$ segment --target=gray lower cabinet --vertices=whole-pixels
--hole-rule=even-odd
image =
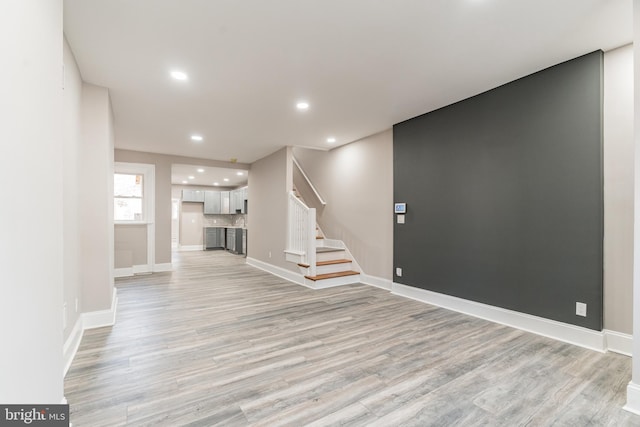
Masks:
[[[226,249],[230,251],[235,252],[236,248],[236,229],[234,228],[227,228],[226,231]]]
[[[238,254],[246,254],[246,229],[236,229],[236,243],[235,252]]]
[[[226,233],[226,249],[231,252],[238,254],[246,254],[246,229],[238,228],[227,228]]]
[[[205,227],[204,230],[204,249],[225,249],[225,227]]]
[[[204,191],[204,214],[222,214],[221,193],[216,191]]]

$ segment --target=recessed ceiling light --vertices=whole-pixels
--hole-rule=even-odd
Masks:
[[[331,144],[336,142],[336,138],[334,137],[331,137],[327,138],[327,143],[330,143]]]
[[[301,101],[296,104],[296,108],[299,110],[306,110],[309,108],[309,104],[307,102]]]
[[[191,180],[195,179],[195,176],[188,176],[188,179]]]
[[[197,172],[202,173],[204,173],[205,170],[203,168],[199,168],[198,170],[197,168]]]
[[[230,180],[227,178],[222,179],[226,182],[227,182]]]
[[[182,184],[188,184],[188,181],[184,180],[183,182],[182,180]]]
[[[215,186],[219,186],[219,183],[218,182],[214,182],[213,185]]]
[[[185,73],[181,71],[172,71],[170,74],[172,78],[183,81],[188,80],[188,75]]]
[[[200,142],[204,139],[203,138],[201,135],[192,135],[191,138],[191,140],[195,141]]]
[[[242,176],[243,174],[244,173],[240,171],[238,172],[237,173],[238,176]]]

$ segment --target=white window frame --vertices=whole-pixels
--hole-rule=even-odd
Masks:
[[[152,272],[155,268],[155,165],[153,164],[114,162],[114,173],[123,174],[143,175],[143,220],[139,221],[133,220],[122,220],[114,221],[114,225],[147,225],[147,264]],[[112,175],[111,180],[115,179]],[[112,198],[116,199],[114,194]]]
[[[153,224],[155,216],[155,169],[155,165],[149,164],[133,163],[115,162],[114,167],[114,174],[143,175],[143,180],[142,208],[143,220],[114,220],[115,225],[136,224]]]

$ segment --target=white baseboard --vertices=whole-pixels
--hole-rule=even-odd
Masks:
[[[144,265],[134,265],[132,269],[133,269],[133,273],[134,275],[138,274],[142,274],[151,273],[152,270],[150,265],[146,264]]]
[[[83,325],[83,319],[82,315],[78,317],[69,336],[65,341],[63,347],[63,377],[66,375],[77,352],[84,332]]]
[[[113,287],[112,303],[110,309],[83,313],[82,316],[82,326],[84,330],[114,325],[115,323],[117,306],[118,299],[117,298],[117,289]]]
[[[392,287],[392,280],[368,275],[361,272],[360,277],[361,283],[391,291]]]
[[[300,285],[305,285],[304,277],[302,274],[293,272],[277,266],[255,259],[256,258],[247,257],[246,260],[247,264],[267,272],[284,279]]]
[[[640,416],[640,385],[630,382],[627,387],[627,400],[625,406],[622,408],[627,411],[635,414]]]
[[[203,251],[203,245],[181,245],[178,250],[181,251]]]
[[[80,345],[83,334],[85,330],[108,326],[112,326],[115,324],[117,305],[118,301],[117,294],[117,289],[113,287],[113,292],[112,301],[110,309],[91,312],[86,312],[81,315],[76,322],[69,336],[63,346],[63,376],[66,376]]]
[[[597,331],[510,310],[463,299],[401,284],[392,283],[392,293],[395,294],[462,313],[519,329],[600,352],[606,352],[604,333]]]
[[[114,271],[114,278],[116,278],[129,277],[134,275],[133,269],[134,268],[131,267],[127,268],[115,268]]]
[[[127,268],[114,268],[114,277],[117,278],[127,277],[131,277],[137,274],[145,274],[153,272],[167,272],[173,270],[172,263],[164,263],[160,264],[154,264],[152,269],[148,264],[142,265],[135,265],[131,267]],[[202,250],[201,246],[199,250]]]
[[[168,272],[173,271],[173,268],[172,263],[164,263],[160,264],[155,264],[153,268],[153,272]]]
[[[606,349],[613,352],[632,357],[633,348],[633,336],[631,335],[605,329],[603,331],[605,339]]]

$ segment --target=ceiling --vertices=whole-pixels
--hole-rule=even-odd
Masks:
[[[64,30],[85,81],[109,88],[113,104],[117,148],[220,160],[235,159],[248,164],[288,145],[328,149],[377,133],[405,120],[474,95],[558,63],[598,49],[608,50],[632,42],[632,0],[348,0],[64,0]],[[188,73],[187,81],[172,80],[170,72],[176,70]],[[307,111],[297,111],[295,103],[305,100],[310,106]],[[202,135],[202,142],[192,142],[191,134]],[[337,138],[335,144],[327,144],[327,137]]]
[[[190,185],[213,186],[218,183],[220,187],[237,187],[246,185],[248,180],[248,170],[232,169],[194,165],[172,164],[172,184],[183,185]]]

